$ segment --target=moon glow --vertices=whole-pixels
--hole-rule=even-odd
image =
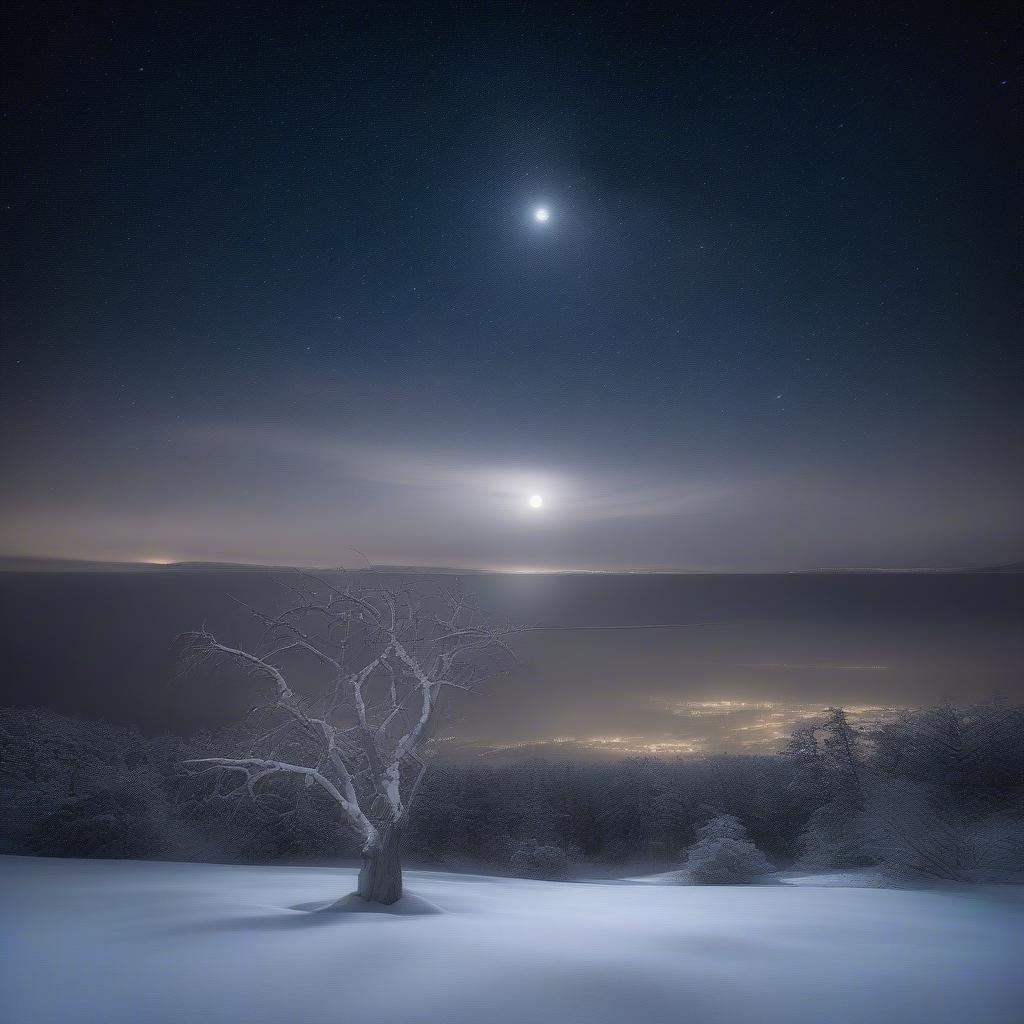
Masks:
[[[533,494],[529,499],[529,504],[532,509],[540,509],[543,505],[543,497],[538,494]]]
[[[550,217],[550,212],[548,208],[543,206],[535,208],[533,215],[535,220],[539,223],[546,223]]]

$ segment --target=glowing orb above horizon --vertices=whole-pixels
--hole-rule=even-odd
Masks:
[[[535,209],[533,213],[534,220],[540,223],[545,223],[549,221],[550,217],[550,212],[548,208],[544,206],[540,206]]]
[[[532,509],[540,509],[543,505],[543,497],[539,494],[533,494],[529,499],[529,504]]]

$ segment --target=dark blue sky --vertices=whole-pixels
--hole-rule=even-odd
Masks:
[[[778,569],[839,564],[901,566],[1002,563],[1022,558],[1020,219],[1020,24],[1009,5],[792,4],[612,7],[540,5],[97,5],[17,4],[5,18],[3,320],[0,551],[11,554],[342,564],[356,547],[378,562],[516,567]],[[552,211],[542,226],[530,214],[539,203]]]

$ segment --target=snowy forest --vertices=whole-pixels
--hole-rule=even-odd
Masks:
[[[715,755],[667,760],[648,758],[588,765],[533,761],[497,766],[430,761],[409,818],[402,855],[407,865],[553,879],[625,875],[642,871],[678,871],[680,882],[748,881],[772,871],[875,868],[882,877],[988,882],[1024,869],[1024,707],[997,701],[961,708],[946,705],[911,711],[871,731],[853,728],[841,707],[799,726],[776,755]],[[245,756],[257,738],[249,723],[183,738],[170,735],[147,737],[135,729],[67,717],[42,710],[8,709],[0,712],[3,852],[64,857],[155,859],[255,864],[356,862],[363,839],[320,789],[294,776],[278,775],[254,791],[222,774],[196,774],[181,767],[187,762],[210,757]]]

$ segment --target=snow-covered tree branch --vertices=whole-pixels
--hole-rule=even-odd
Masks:
[[[503,639],[512,631],[495,629],[479,619],[468,601],[434,585],[408,586],[395,590],[373,585],[337,586],[320,577],[300,574],[301,585],[288,586],[295,603],[276,616],[248,608],[261,626],[261,637],[251,651],[229,646],[204,630],[179,635],[176,648],[181,672],[191,675],[218,670],[242,673],[267,689],[265,701],[254,709],[272,717],[250,757],[201,757],[184,763],[188,773],[233,773],[241,780],[232,793],[259,801],[262,782],[289,777],[320,789],[362,838],[364,861],[357,892],[367,900],[390,904],[401,896],[400,844],[412,804],[427,767],[424,751],[451,690],[470,690],[505,667],[510,652]],[[321,674],[320,694],[300,694],[287,680],[307,674],[313,665]]]

